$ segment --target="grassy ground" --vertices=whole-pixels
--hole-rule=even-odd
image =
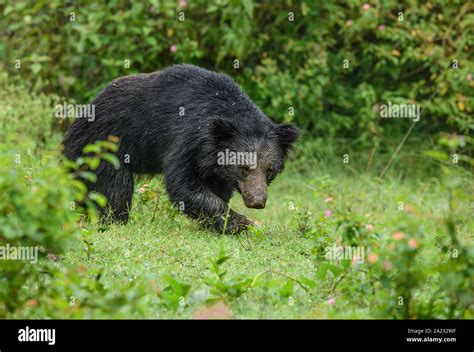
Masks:
[[[237,193],[232,200],[232,208],[259,222],[259,231],[238,236],[221,235],[200,229],[197,223],[171,210],[160,180],[143,182],[137,186],[131,220],[127,226],[94,227],[87,240],[92,244],[90,252],[72,252],[65,260],[88,268],[101,270],[104,284],[109,291],[133,282],[143,288],[136,298],[145,308],[134,313],[135,317],[153,318],[214,316],[240,318],[368,318],[381,315],[374,311],[375,300],[364,296],[363,289],[371,277],[344,278],[339,288],[337,281],[316,280],[316,287],[307,288],[299,278],[315,279],[324,257],[314,248],[334,245],[340,242],[344,232],[338,224],[346,218],[341,214],[349,214],[367,229],[366,236],[377,236],[376,245],[386,245],[394,232],[401,231],[423,243],[423,252],[418,254],[418,260],[428,267],[436,264],[441,245],[449,242],[445,224],[448,210],[447,194],[435,178],[404,181],[387,178],[383,180],[355,173],[342,166],[338,171],[308,167],[303,173],[294,163],[270,186],[267,207],[263,210],[246,209]],[[221,304],[206,308],[201,298],[209,294],[209,285],[205,284],[205,277],[212,277],[209,258],[216,257],[222,247],[230,258],[222,266],[226,271],[224,281],[242,276],[253,281],[249,289],[237,298],[224,299]],[[189,284],[191,288],[183,304],[176,310],[162,304],[159,294],[167,284],[164,280],[169,274],[180,282]],[[472,243],[472,221],[469,214],[469,200],[462,199],[457,203],[458,237],[463,244]],[[427,293],[420,288],[414,294],[421,302]],[[367,261],[359,267],[362,273],[372,264]],[[432,287],[436,288],[438,284],[435,280]]]
[[[131,220],[127,226],[103,226],[75,222],[80,216],[71,205],[78,199],[72,196],[72,182],[63,169],[58,149],[63,136],[52,128],[54,97],[32,95],[28,90],[3,84],[8,81],[5,75],[0,75],[0,99],[9,103],[0,113],[4,128],[0,130],[0,244],[7,238],[13,246],[41,246],[49,254],[40,258],[39,265],[15,261],[0,261],[0,318],[187,318],[191,317],[274,318],[473,318],[474,297],[473,196],[474,185],[465,154],[463,166],[450,163],[448,155],[436,162],[428,160],[423,151],[435,149],[435,156],[445,149],[413,133],[383,180],[376,177],[400,142],[397,136],[384,136],[377,150],[357,153],[356,139],[338,141],[309,137],[299,143],[285,171],[271,184],[266,210],[247,210],[238,194],[232,201],[232,207],[260,224],[255,231],[238,236],[222,235],[202,230],[196,222],[178,213],[171,207],[159,178],[137,183]],[[325,256],[325,250],[335,246],[364,248],[363,263],[354,263],[350,260],[330,261]],[[341,155],[350,153],[350,162],[344,165]],[[80,238],[82,245],[69,247],[74,238]],[[209,307],[204,303],[217,300],[219,304]],[[229,258],[225,261],[220,253],[223,248]]]

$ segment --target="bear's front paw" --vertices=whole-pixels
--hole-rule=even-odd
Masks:
[[[209,228],[215,228],[213,229],[220,233],[232,234],[236,234],[246,230],[250,227],[256,226],[253,222],[244,216],[233,211],[232,210],[227,219],[224,215],[210,219],[203,219],[201,224]]]
[[[231,220],[228,224],[226,232],[233,233],[239,233],[243,231],[248,230],[249,227],[253,227],[255,226],[254,222],[249,219],[246,217],[240,214],[235,213]]]

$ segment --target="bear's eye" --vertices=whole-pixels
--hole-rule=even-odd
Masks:
[[[277,173],[277,169],[272,167],[268,169],[267,168],[266,174],[266,178],[271,181],[272,180],[274,179]]]

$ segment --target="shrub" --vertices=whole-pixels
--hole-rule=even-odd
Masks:
[[[7,71],[46,91],[82,101],[89,100],[107,83],[118,76],[158,70],[173,63],[187,62],[229,73],[238,80],[268,115],[279,121],[293,120],[304,129],[327,138],[350,138],[356,146],[387,149],[380,141],[394,136],[397,142],[408,127],[408,122],[379,119],[379,106],[390,101],[398,103],[416,103],[426,110],[416,130],[423,136],[434,131],[447,130],[466,134],[473,129],[473,97],[469,92],[474,87],[473,66],[469,50],[473,43],[472,4],[465,2],[425,2],[374,1],[366,4],[360,0],[344,2],[317,2],[306,0],[295,2],[264,2],[220,0],[213,2],[199,1],[126,3],[115,1],[106,3],[84,2],[79,5],[53,0],[46,2],[11,2],[0,5],[6,35],[0,53],[5,59]]]
[[[0,245],[7,251],[26,249],[36,252],[38,256],[33,261],[21,260],[0,260],[0,316],[4,317],[7,311],[12,312],[31,298],[32,293],[25,289],[25,285],[29,282],[37,282],[41,287],[42,283],[40,272],[47,271],[48,260],[44,258],[48,253],[58,255],[70,248],[77,239],[76,227],[74,222],[77,218],[75,212],[71,211],[70,206],[73,199],[69,178],[65,171],[57,167],[44,167],[38,163],[30,163],[37,170],[33,173],[24,164],[26,160],[16,164],[14,155],[5,153],[0,155],[0,169],[4,170],[0,176]]]
[[[0,140],[4,143],[17,146],[32,154],[37,154],[51,148],[58,149],[61,138],[61,134],[57,131],[65,120],[54,119],[54,113],[53,106],[59,102],[59,98],[55,95],[46,95],[28,91],[28,88],[22,83],[14,83],[6,72],[0,72]]]

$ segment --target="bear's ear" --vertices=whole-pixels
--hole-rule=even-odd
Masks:
[[[227,119],[219,118],[214,118],[210,120],[210,132],[213,139],[216,143],[229,141],[237,135],[237,130],[233,123]]]
[[[300,130],[296,126],[292,124],[285,123],[276,126],[276,130],[275,132],[280,146],[285,156],[286,156],[295,141],[299,138],[300,134]]]

